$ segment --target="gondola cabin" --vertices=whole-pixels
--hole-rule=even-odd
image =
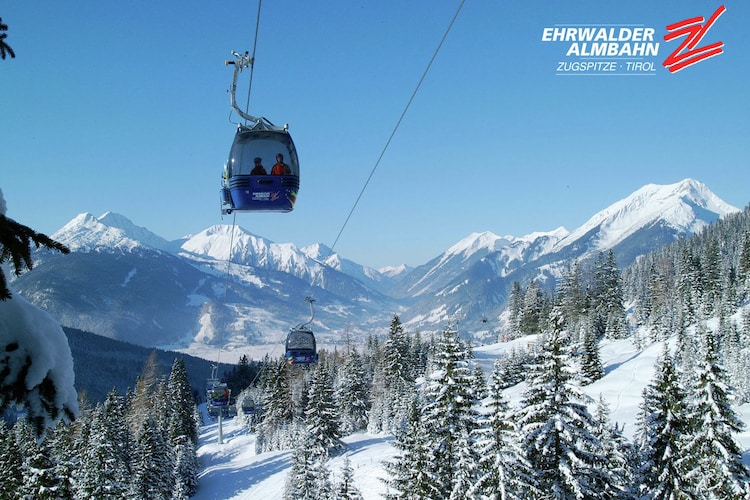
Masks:
[[[258,409],[255,402],[253,398],[249,396],[247,396],[242,399],[241,406],[242,410],[244,414],[254,414],[258,413]]]
[[[209,415],[214,416],[225,413],[230,404],[230,391],[226,383],[219,382],[218,379],[213,378],[208,380],[206,396],[206,408]]]
[[[318,362],[318,355],[316,349],[316,342],[313,332],[309,328],[302,326],[290,330],[286,340],[286,358],[289,363],[294,364],[313,364]]]
[[[215,406],[226,406],[229,401],[229,390],[226,383],[219,383],[210,388],[209,388],[207,396],[210,403]]]
[[[297,152],[291,136],[286,129],[273,126],[265,123],[261,120],[251,127],[239,125],[224,169],[222,193],[222,214],[229,214],[236,212],[289,212],[293,210],[300,184],[300,173]]]

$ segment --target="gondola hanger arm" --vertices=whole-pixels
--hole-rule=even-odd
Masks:
[[[243,69],[250,67],[254,64],[254,58],[251,58],[247,50],[244,54],[240,54],[235,51],[230,51],[235,58],[234,62],[230,60],[225,60],[225,66],[232,65],[234,66],[234,71],[231,85],[229,90],[230,94],[230,103],[232,108],[239,116],[248,121],[259,124],[265,119],[262,117],[256,117],[251,115],[240,108],[236,102],[236,91],[238,76]]]

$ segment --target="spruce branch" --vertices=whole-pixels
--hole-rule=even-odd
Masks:
[[[31,270],[33,266],[31,255],[31,242],[35,244],[36,248],[43,246],[50,249],[56,250],[64,254],[70,253],[69,248],[45,235],[0,214],[0,264],[8,260],[12,261],[15,275],[20,276],[24,269]],[[4,274],[0,272],[0,300],[8,300],[11,296]]]
[[[6,56],[9,55],[13,58],[15,58],[15,54],[12,48],[4,41],[8,34],[2,33],[0,36],[0,56],[2,59],[6,59]],[[2,18],[0,18],[0,31],[8,31],[8,26],[2,22]]]

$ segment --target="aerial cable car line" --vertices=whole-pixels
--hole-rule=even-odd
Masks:
[[[248,88],[246,104],[245,109],[246,112],[249,112],[250,101],[252,86],[254,70],[254,66],[260,22],[260,17],[262,2],[262,0],[258,0],[258,8],[256,16],[256,20],[255,31],[253,42],[253,50],[252,55],[250,59],[250,71]]]
[[[449,33],[463,7],[465,0],[461,1],[435,50],[394,127],[361,190],[347,216],[330,248],[328,256],[332,255],[337,244],[364,193],[375,173],[391,142],[398,130],[418,92]],[[301,335],[303,331],[293,329],[287,338],[286,350],[287,352],[287,359],[294,363],[304,363],[307,361],[298,361],[293,350],[290,350],[289,344],[293,334],[297,333]],[[315,361],[309,362],[317,362],[317,355],[315,341],[312,331],[308,329],[307,338],[312,340],[312,344],[308,344],[308,352],[315,352]],[[312,314],[312,291],[314,287],[315,279],[313,275],[310,286],[310,294],[306,299],[310,304]],[[313,321],[312,315],[310,320],[296,328],[305,327]]]
[[[231,271],[233,243],[236,226],[236,215],[238,211],[265,211],[262,206],[249,205],[246,199],[239,195],[240,205],[235,204],[232,195],[237,184],[249,184],[250,176],[240,170],[243,159],[247,165],[249,157],[254,158],[262,147],[276,149],[273,139],[278,137],[285,152],[289,153],[291,143],[291,154],[287,157],[294,167],[297,179],[291,182],[295,190],[291,205],[282,207],[282,211],[290,211],[294,201],[299,182],[297,156],[286,126],[280,129],[263,117],[257,118],[249,114],[249,110],[259,29],[262,0],[259,0],[251,57],[246,51],[243,55],[233,51],[235,61],[225,61],[225,66],[234,65],[234,70],[230,90],[230,116],[235,111],[245,122],[238,127],[223,177],[222,195],[223,205],[231,205],[221,210],[222,215],[232,214],[232,219],[225,277],[224,295],[221,304],[221,318],[219,322],[221,331],[226,331],[226,307]],[[220,362],[221,346],[220,344],[216,365],[212,365],[212,375],[208,381],[207,400],[211,405],[228,405],[230,399],[216,397],[228,387],[217,378],[216,370]],[[240,71],[250,68],[247,98],[244,111],[237,105],[236,98],[237,81]],[[264,186],[276,184],[260,178],[257,185]],[[256,375],[251,385],[259,378],[261,370]],[[230,178],[237,172],[235,182]],[[248,189],[255,193],[254,187]],[[255,125],[248,126],[249,121]],[[242,154],[247,152],[246,159]],[[239,190],[248,186],[240,186]]]
[[[394,127],[362,188],[334,241],[331,247],[330,255],[332,254],[335,247],[354,212],[387,150],[391,142],[399,128],[408,110],[416,96],[440,50],[458,16],[466,0],[461,0],[459,5],[442,37],[418,82]]]
[[[217,375],[218,368],[220,364],[221,344],[218,351],[216,363],[211,365],[211,375],[206,384],[206,394],[207,412],[212,416],[220,416],[229,405],[230,401],[230,391],[227,384],[219,379]],[[230,276],[231,260],[231,250],[233,246],[233,242],[236,214],[233,217],[232,228],[230,234],[229,254],[224,277],[224,292],[221,304],[219,326],[220,324],[220,331],[225,331],[226,327],[226,319],[225,308],[228,292]]]
[[[343,223],[330,249],[329,257],[333,252],[351,218],[406,115],[454,24],[466,0],[461,0],[444,33],[404,108],[353,205]],[[312,331],[309,327],[314,318],[312,291],[315,281],[314,275],[310,285],[311,293],[305,300],[310,303],[311,313],[311,319],[290,330],[285,345],[287,362],[294,364],[303,364],[316,363],[318,358],[314,336]],[[237,106],[235,97],[237,78],[240,71],[244,68],[250,67],[250,85],[248,92],[247,109],[249,110],[250,95],[259,28],[260,12],[262,0],[259,0],[258,13],[256,21],[255,37],[253,47],[253,55],[233,53],[236,60],[225,64],[234,64],[235,68],[230,94],[232,108],[247,122],[255,122],[254,129],[263,129],[280,130],[264,117],[257,118],[242,110]],[[296,161],[296,151],[292,144],[290,160]],[[236,213],[237,208],[222,209],[222,213]],[[281,130],[288,133],[286,124]],[[235,160],[230,152],[230,162]],[[241,132],[242,126],[238,130],[238,137]],[[235,166],[228,162],[230,168]],[[231,246],[229,258],[231,263]],[[296,190],[293,195],[296,199]],[[230,197],[229,204],[233,201]]]

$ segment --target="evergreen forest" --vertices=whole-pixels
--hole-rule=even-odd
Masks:
[[[735,436],[745,428],[735,408],[750,401],[750,208],[642,257],[626,269],[619,269],[613,251],[601,252],[592,260],[569,262],[555,286],[536,281],[513,284],[499,340],[528,337],[527,347],[496,359],[492,372],[484,373],[455,321],[434,336],[406,330],[395,314],[385,336],[370,335],[362,345],[348,345],[320,353],[319,363],[309,366],[293,365],[280,358],[259,360],[260,370],[249,370],[247,358],[228,376],[239,378],[237,402],[253,399],[255,412],[237,414],[256,437],[256,451],[293,450],[284,496],[290,499],[350,499],[362,496],[348,474],[335,483],[326,464],[330,457],[347,452],[341,438],[358,431],[392,435],[397,454],[384,465],[389,499],[750,499],[750,474]],[[38,440],[22,418],[10,426],[0,422],[0,484],[4,484],[2,498],[189,498],[196,488],[198,464],[195,449],[201,417],[182,362],[177,358],[168,377],[159,377],[149,364],[125,396],[113,390],[102,403],[82,408],[75,422],[61,423]],[[663,346],[652,379],[643,392],[635,432],[626,437],[604,399],[592,400],[581,388],[605,376],[598,350],[602,339],[627,339],[640,349],[660,342]],[[521,400],[511,401],[505,389],[525,381]]]

